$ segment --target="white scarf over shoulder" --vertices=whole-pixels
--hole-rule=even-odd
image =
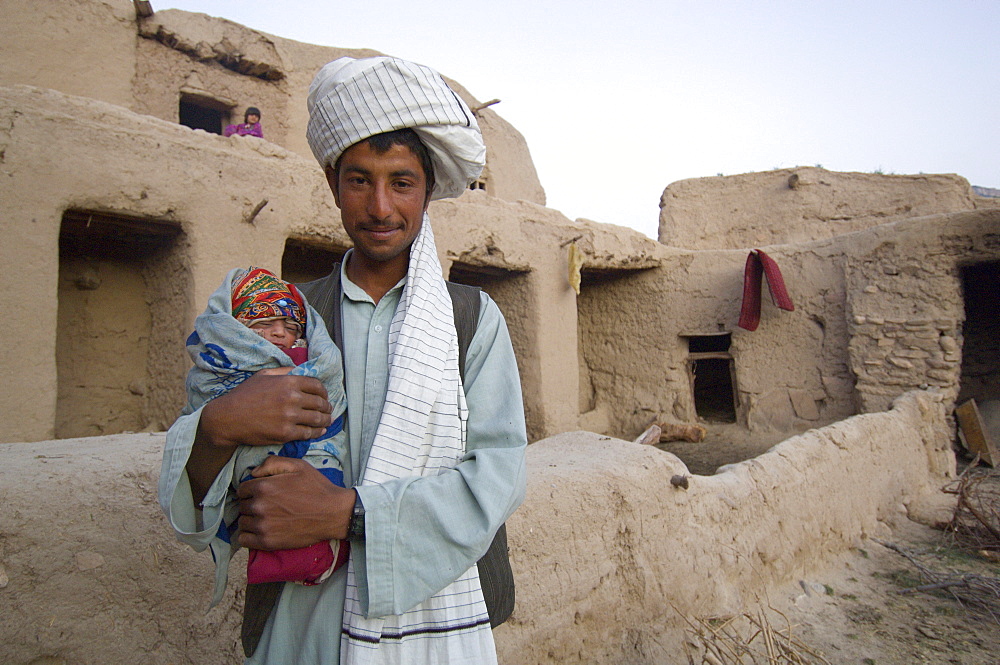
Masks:
[[[468,413],[458,365],[458,343],[451,299],[444,281],[429,220],[425,215],[422,229],[412,247],[406,282],[389,333],[389,376],[385,405],[363,475],[362,485],[379,484],[392,479],[414,475],[431,476],[455,466],[464,457]],[[497,662],[492,633],[475,563],[446,588],[403,614],[369,619],[362,617],[355,580],[353,553],[349,566],[341,651],[342,662],[353,664],[400,663],[488,664]]]

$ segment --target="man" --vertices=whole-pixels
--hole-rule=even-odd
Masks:
[[[254,471],[255,478],[240,485],[239,545],[266,550],[295,548],[330,539],[344,539],[353,528],[351,561],[320,586],[284,585],[248,663],[495,663],[495,649],[475,565],[498,529],[524,497],[526,439],[518,375],[506,325],[494,302],[482,293],[478,323],[460,368],[454,316],[426,213],[430,199],[459,195],[481,172],[486,149],[471,111],[432,69],[391,58],[341,59],[322,68],[310,88],[308,141],[323,167],[353,246],[340,267],[340,308],[346,371],[348,454],[344,471],[347,489],[335,487],[301,460],[272,457]],[[161,504],[180,538],[197,549],[215,548],[235,445],[277,443],[320,436],[332,422],[324,388],[317,382],[304,377],[260,373],[199,410],[181,417],[170,431],[161,476]],[[331,297],[331,277],[302,287],[312,303]]]

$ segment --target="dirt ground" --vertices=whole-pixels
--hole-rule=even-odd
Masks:
[[[807,649],[814,650],[818,656],[803,661],[730,659],[721,663],[829,663],[833,665],[905,665],[923,663],[966,665],[1000,665],[1000,595],[993,596],[995,618],[958,601],[948,590],[905,591],[929,582],[914,563],[887,545],[895,545],[910,553],[926,569],[945,576],[972,574],[992,580],[1000,592],[1000,566],[970,550],[954,547],[953,538],[941,530],[904,520],[883,543],[870,540],[813,578],[802,580],[772,597],[760,600],[771,629],[791,634],[799,643],[798,653],[808,659]],[[719,466],[742,461],[766,451],[785,437],[754,437],[735,425],[708,425],[708,436],[703,443],[672,442],[658,445],[681,458],[693,474],[713,474]],[[713,663],[710,659],[702,660],[704,642],[696,636],[699,631],[720,646],[722,620],[692,627],[692,658],[691,663]],[[727,627],[749,637],[756,631],[742,617]],[[989,479],[1000,492],[1000,475]],[[970,461],[959,456],[960,470]],[[752,644],[763,643],[760,633]],[[753,616],[761,608],[748,608]]]
[[[936,663],[962,665],[983,665],[1000,663],[1000,626],[997,621],[959,602],[945,590],[901,593],[924,583],[919,570],[898,552],[871,541],[868,546],[853,551],[839,563],[814,579],[802,581],[799,589],[792,589],[786,597],[778,600],[788,621],[803,644],[823,654],[830,664],[901,665],[913,663]],[[998,579],[999,567],[979,557],[942,545],[942,532],[910,522],[895,529],[891,543],[915,553],[921,564],[936,572],[952,574],[973,574]]]
[[[660,449],[673,453],[685,463],[692,474],[701,475],[713,475],[718,467],[756,457],[790,436],[788,433],[751,433],[745,428],[735,424],[728,423],[700,422],[706,429],[706,439],[698,443],[676,441],[657,444]]]

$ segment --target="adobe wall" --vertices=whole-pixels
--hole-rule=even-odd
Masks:
[[[51,3],[34,3],[21,0],[0,0],[0,41],[4,46],[0,53],[0,85],[38,85],[60,90],[69,94],[91,97],[129,108],[133,102],[133,81],[137,71],[135,13],[132,3],[125,0],[67,0]]]
[[[5,48],[0,53],[0,85],[30,85],[97,99],[172,122],[178,122],[181,94],[202,97],[229,108],[230,121],[239,122],[247,105],[260,107],[266,140],[312,160],[305,134],[308,119],[305,102],[309,84],[319,67],[341,56],[364,57],[381,54],[369,49],[344,49],[306,44],[260,32],[221,18],[177,10],[162,10],[147,18],[137,18],[133,4],[127,0],[71,0],[39,6],[14,0],[0,0],[0,11],[4,17],[0,32]],[[543,205],[546,199],[523,136],[490,107],[478,113],[487,149],[487,192],[506,200],[527,200]],[[454,81],[448,81],[473,109],[481,103]]]
[[[660,245],[627,228],[570,221],[557,212],[527,202],[511,203],[471,191],[456,201],[434,202],[431,211],[445,271],[492,294],[507,315],[519,360],[531,439],[580,428],[631,439],[654,419],[692,421],[697,417],[687,370],[687,336],[731,332],[740,420],[752,430],[794,431],[835,421],[853,413],[883,409],[896,394],[927,384],[945,388],[954,398],[960,370],[962,297],[957,276],[960,264],[1000,257],[992,229],[1000,212],[995,208],[898,222],[828,240],[766,248],[782,268],[796,312],[778,311],[765,295],[760,329],[752,333],[737,328],[746,253],[739,250],[685,251]],[[182,402],[181,381],[188,361],[180,346],[193,319],[226,270],[244,262],[279,267],[289,238],[305,239],[340,253],[349,246],[322,175],[312,162],[266,141],[224,139],[94,101],[28,87],[2,90],[3,200],[18,202],[7,214],[3,258],[11,265],[25,265],[25,287],[39,305],[39,338],[32,348],[0,351],[0,361],[19,387],[0,396],[4,411],[21,415],[0,421],[0,440],[39,440],[59,436],[166,427]],[[75,268],[65,262],[62,288],[59,284],[59,227],[65,210],[101,211],[176,225],[180,232],[160,257],[130,267],[92,258]],[[106,287],[128,273],[135,303],[149,302],[150,322],[126,326],[137,342],[118,346],[148,349],[143,373],[101,383],[94,369],[114,363],[114,345],[90,360],[67,351],[84,338],[99,339],[104,316],[60,326],[60,300],[68,317],[73,296],[101,299],[101,292],[82,293],[90,269],[99,271]],[[569,283],[569,247],[575,244],[583,258],[581,295],[576,297]],[[67,386],[89,396],[73,412],[55,413]],[[64,381],[57,380],[59,356],[73,358],[78,367],[63,363]],[[244,221],[264,198],[269,201],[251,222]],[[70,380],[76,375],[98,379],[95,384]],[[102,401],[98,397],[109,384],[118,386]],[[65,343],[57,333],[73,331]]]
[[[900,221],[857,235],[853,259],[847,266],[849,352],[852,371],[856,375],[860,407],[865,411],[884,410],[901,391],[928,386],[939,387],[952,403],[959,395],[965,340],[962,329],[966,319],[966,303],[960,268],[1000,260],[1000,209],[990,208],[978,211]],[[979,368],[980,379],[996,385],[998,375],[996,345],[991,341],[993,362]],[[995,308],[995,301],[986,306]]]
[[[763,247],[781,268],[795,311],[790,313],[774,307],[764,282],[761,324],[754,333],[738,328],[747,250],[666,251],[658,268],[585,283],[579,301],[580,319],[581,427],[632,439],[654,420],[693,422],[697,416],[687,370],[688,336],[730,332],[740,420],[752,431],[793,432],[835,421],[855,413],[883,410],[904,391],[928,386],[941,388],[950,400],[957,398],[963,357],[964,296],[959,276],[962,266],[1000,261],[999,210],[989,208],[899,221],[817,242]],[[981,371],[997,380],[996,358],[984,350]]]
[[[939,488],[955,473],[942,395],[922,390],[900,398],[889,412],[859,416],[789,439],[758,458],[732,466],[712,476],[690,476],[687,491],[670,487],[669,477],[687,471],[677,457],[653,448],[584,432],[568,432],[528,447],[528,498],[507,524],[511,558],[517,582],[517,604],[512,619],[494,633],[503,663],[682,663],[683,616],[724,616],[787,584],[817,573],[838,554],[873,537],[888,538],[890,526],[940,500]],[[233,561],[234,579],[221,605],[206,613],[212,582],[210,555],[194,553],[175,541],[156,503],[156,489],[163,433],[0,445],[0,486],[9,488],[0,517],[0,592],[6,610],[0,614],[0,661],[14,665],[43,662],[190,663],[239,661],[242,553]]]
[[[4,207],[4,242],[0,244],[0,255],[5,265],[19,265],[23,289],[0,296],[9,309],[26,299],[36,304],[37,335],[32,344],[0,350],[0,362],[17,387],[0,394],[0,412],[17,415],[0,421],[0,440],[39,440],[53,436],[57,393],[56,334],[59,315],[59,236],[63,213],[68,210],[106,212],[173,225],[181,231],[166,254],[145,267],[144,294],[137,296],[150,311],[149,353],[143,366],[148,384],[142,388],[147,427],[162,428],[171,422],[182,402],[182,379],[188,363],[181,346],[195,317],[228,268],[244,262],[279,267],[289,221],[327,212],[336,225],[322,176],[314,165],[264,140],[235,142],[127,111],[116,106],[36,88],[23,87],[0,89],[0,138],[5,176],[0,182],[0,199],[17,204]],[[129,256],[89,259],[89,265],[105,288],[103,298],[116,297],[113,274]],[[73,325],[79,337],[94,336],[102,326],[121,324],[124,320],[100,321],[91,317],[88,323]],[[271,201],[252,223],[242,221],[264,196]],[[100,419],[103,412],[75,414],[69,417]],[[82,277],[81,290],[91,281],[84,275],[68,274],[72,282]],[[91,298],[103,297],[98,289]]]
[[[853,395],[853,378],[846,363],[847,329],[844,314],[843,250],[829,245],[801,251],[794,247],[782,247],[770,252],[782,269],[796,312],[777,310],[765,294],[760,327],[753,333],[737,327],[743,290],[744,251],[671,252],[661,268],[585,287],[581,296],[581,355],[582,389],[591,391],[590,404],[607,417],[605,426],[592,429],[632,439],[654,420],[694,422],[698,419],[688,373],[688,338],[722,332],[731,334],[731,353],[736,373],[734,388],[739,402],[738,419],[752,431],[795,431],[831,422],[857,412]],[[580,424],[596,427],[602,420],[584,417]]]
[[[735,249],[815,241],[876,226],[895,219],[974,209],[980,197],[975,197],[968,182],[958,175],[890,175],[834,172],[814,167],[798,167],[757,173],[682,180],[671,184],[665,189],[660,201],[659,241],[665,244],[690,249]]]
[[[0,361],[17,388],[0,394],[0,412],[20,415],[0,420],[0,441],[32,440],[135,429],[166,429],[183,403],[183,377],[189,362],[181,346],[193,320],[229,268],[251,264],[280,268],[288,239],[303,239],[341,254],[349,245],[326,182],[315,163],[264,140],[223,138],[131,112],[106,103],[31,87],[0,88],[0,145],[6,177],[0,180],[0,199],[17,203],[7,208],[0,256],[6,264],[23,266],[24,289],[0,297],[12,312],[24,297],[37,304],[37,336],[32,346],[0,350]],[[602,225],[583,226],[569,222],[559,213],[528,202],[509,203],[480,192],[469,192],[457,201],[436,202],[430,207],[443,266],[471,272],[507,313],[520,363],[532,439],[577,427],[577,373],[564,371],[577,366],[575,298],[567,280],[566,243],[587,234],[604,251],[604,263],[628,269],[638,261],[652,265],[661,246],[633,231]],[[64,212],[75,210],[173,226],[179,232],[156,257],[74,255],[60,262],[59,241]],[[109,315],[107,298],[129,305],[130,318]],[[118,378],[106,368],[113,364],[132,372]],[[267,202],[255,217],[252,212],[265,198]],[[109,338],[108,325],[121,333]]]

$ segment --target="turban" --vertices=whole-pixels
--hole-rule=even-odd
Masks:
[[[483,171],[486,151],[478,125],[470,109],[433,69],[397,58],[377,57],[358,59],[344,57],[327,64],[316,75],[310,87],[308,98],[309,120],[307,138],[313,153],[323,167],[333,166],[347,148],[374,135],[407,128],[413,129],[430,152],[435,182],[431,199],[458,197]]]
[[[278,278],[268,270],[251,266],[244,274],[234,275],[232,295],[232,316],[249,327],[253,322],[287,318],[299,324],[304,332],[306,321],[306,311],[303,297],[295,286]]]

